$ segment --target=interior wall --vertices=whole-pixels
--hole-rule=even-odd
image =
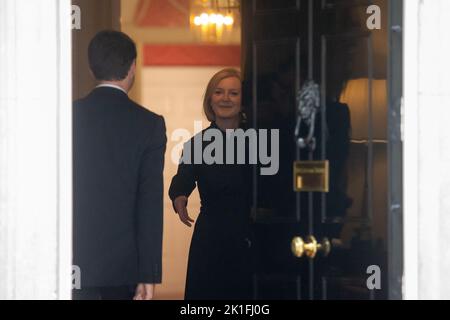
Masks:
[[[202,111],[202,101],[205,88],[212,75],[219,70],[222,66],[198,66],[202,61],[191,67],[183,66],[175,66],[169,63],[163,66],[145,65],[143,57],[145,45],[203,45],[202,39],[192,30],[184,18],[178,19],[184,13],[188,19],[189,11],[186,7],[187,0],[171,1],[166,3],[160,0],[147,1],[143,0],[121,0],[121,23],[122,31],[126,33],[137,43],[138,49],[137,69],[135,85],[129,95],[134,100],[150,110],[164,116],[166,123],[168,140],[164,176],[165,191],[164,206],[163,277],[162,283],[156,287],[155,299],[162,299],[175,300],[184,298],[184,294],[189,248],[193,230],[181,223],[178,217],[173,211],[172,204],[168,196],[168,190],[172,178],[176,173],[179,157],[173,156],[180,141],[172,141],[172,135],[176,129],[185,129],[194,135],[194,121],[203,121],[204,128],[209,125]],[[189,201],[188,211],[195,220],[200,209],[200,202],[197,190],[194,191]],[[240,45],[240,25],[236,25],[236,29],[220,42],[221,45]],[[149,5],[164,8],[163,12],[157,11],[160,17],[162,15],[168,19],[157,21],[151,20],[156,11],[149,10]],[[145,16],[145,25],[139,23],[139,18]],[[211,46],[215,43],[206,43]]]
[[[163,5],[164,0],[120,0],[121,5],[120,14],[121,27],[122,31],[126,33],[136,42],[138,49],[138,54],[135,84],[129,94],[131,98],[141,104],[143,97],[143,78],[142,71],[144,67],[142,54],[144,45],[149,44],[179,45],[200,44],[204,44],[198,34],[191,29],[189,23],[182,23],[170,16],[176,13],[180,14],[184,13],[188,22],[189,18],[188,0],[182,0],[172,1],[168,4]],[[231,32],[226,34],[220,42],[221,45],[241,44],[241,29],[239,24]],[[159,21],[152,24],[151,16],[156,14],[151,12],[152,4],[158,10],[159,5],[162,12],[156,13],[166,17],[167,23],[163,23]],[[139,23],[138,20],[144,16],[145,23]],[[172,11],[169,7],[172,6]]]

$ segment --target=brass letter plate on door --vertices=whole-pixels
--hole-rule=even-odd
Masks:
[[[294,164],[294,191],[299,192],[329,192],[329,161],[296,161]]]

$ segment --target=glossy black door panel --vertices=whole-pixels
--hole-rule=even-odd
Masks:
[[[262,299],[377,299],[386,297],[387,287],[388,161],[388,117],[387,86],[388,37],[387,22],[389,1],[338,0],[260,1],[243,1],[244,101],[252,128],[279,130],[279,171],[274,176],[261,176],[259,170],[254,170],[253,213],[256,240],[257,260],[254,276],[255,297]],[[308,79],[319,86],[320,106],[314,123],[315,127],[316,148],[312,150],[298,148],[295,135],[298,113],[297,95]],[[293,192],[293,163],[300,160],[329,160],[329,192]],[[331,252],[325,258],[320,251],[313,259],[305,257],[295,258],[291,251],[291,240],[299,235],[305,242],[310,234],[320,242],[326,237],[331,245]],[[367,26],[367,8],[374,3],[380,7],[382,17],[380,30],[369,30]],[[366,285],[374,267],[380,270],[381,288],[373,290]]]

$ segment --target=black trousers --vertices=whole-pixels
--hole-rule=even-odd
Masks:
[[[134,296],[136,287],[126,286],[119,287],[93,287],[83,288],[79,290],[72,290],[72,299],[75,300],[132,300]]]

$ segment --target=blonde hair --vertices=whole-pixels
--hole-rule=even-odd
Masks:
[[[203,106],[203,110],[209,122],[215,121],[215,115],[212,108],[211,101],[211,96],[213,95],[214,91],[221,81],[227,78],[232,78],[230,77],[238,78],[242,83],[241,75],[240,71],[233,68],[225,68],[216,73],[211,79],[208,84],[204,95]]]

